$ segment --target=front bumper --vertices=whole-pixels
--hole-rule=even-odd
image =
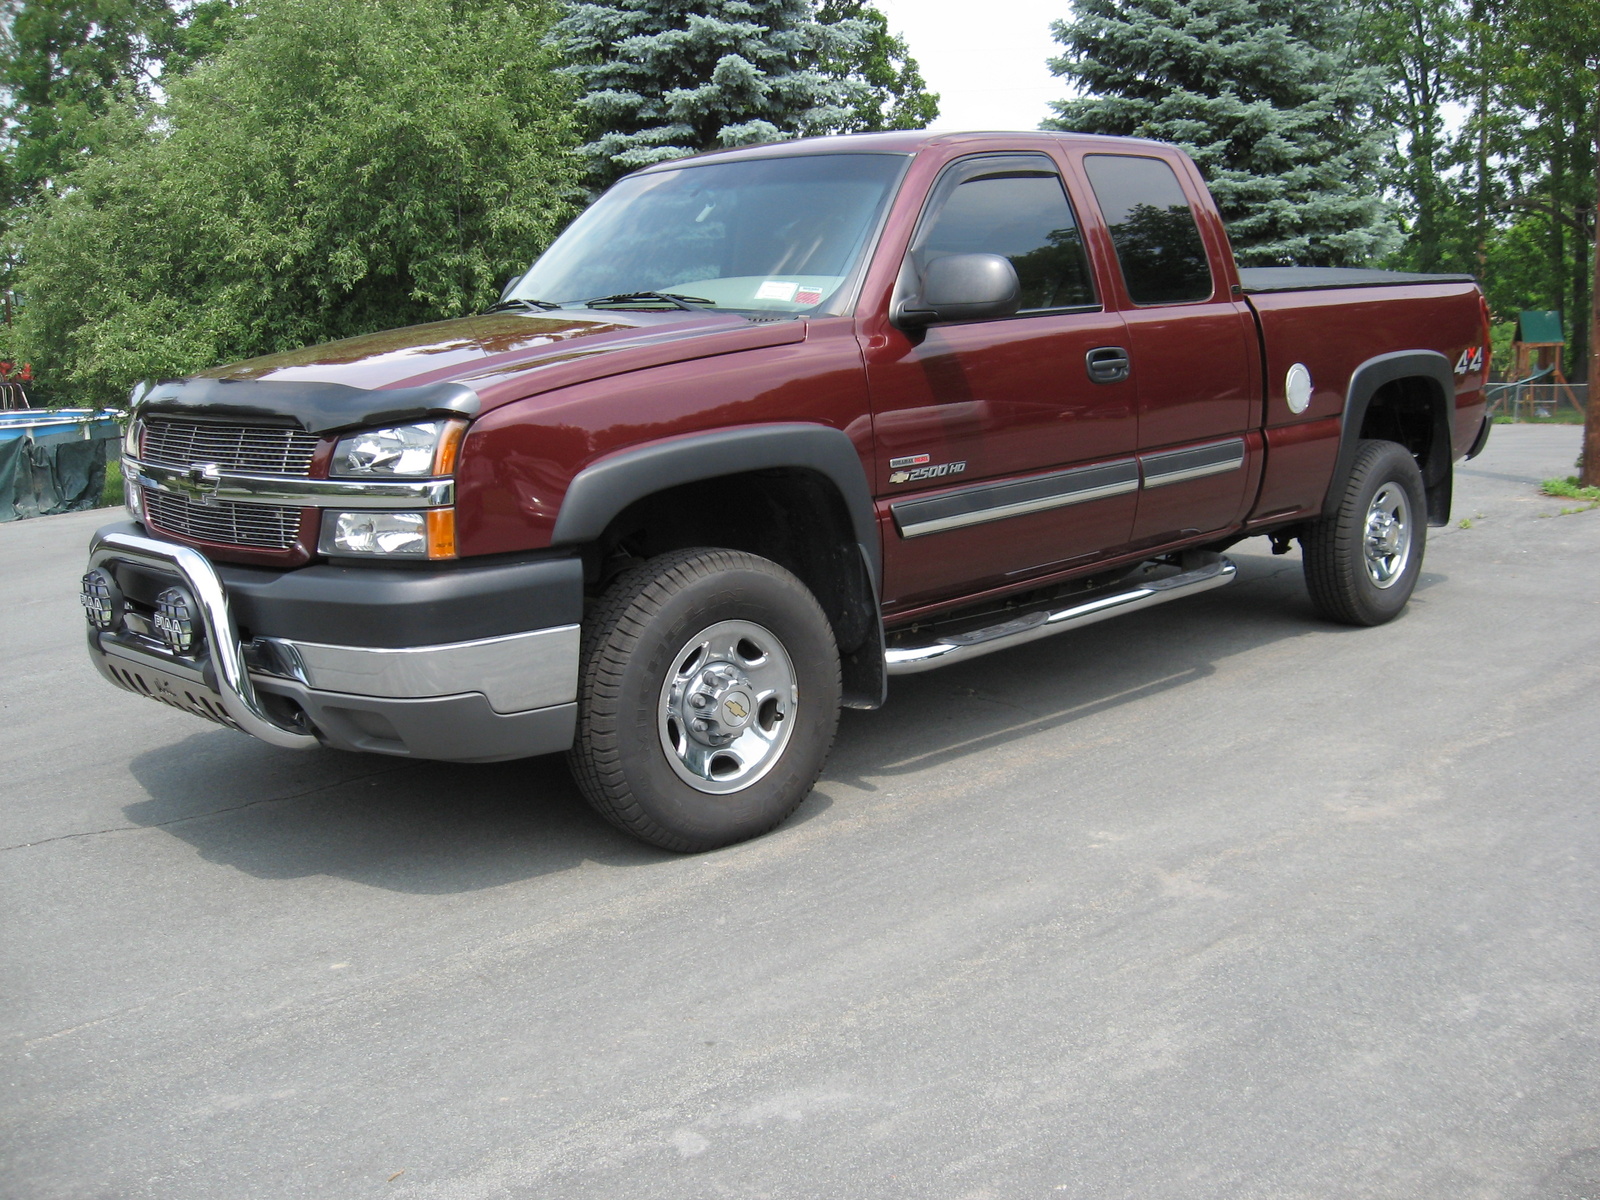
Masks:
[[[349,568],[316,574],[228,571],[227,576],[194,549],[144,536],[132,525],[101,529],[91,544],[90,567],[108,571],[129,599],[113,630],[89,630],[90,656],[103,675],[116,685],[284,747],[332,746],[341,749],[454,761],[493,761],[565,750],[573,738],[582,586],[578,561],[562,558],[448,572],[368,572]],[[194,596],[203,632],[191,654],[174,654],[155,637],[137,599],[176,582]],[[550,623],[501,633],[508,620],[537,624],[541,615]],[[317,640],[331,631],[359,644]],[[241,637],[241,609],[251,622]]]

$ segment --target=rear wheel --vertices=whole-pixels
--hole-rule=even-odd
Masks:
[[[754,554],[699,548],[663,555],[618,576],[587,618],[581,661],[577,738],[568,762],[583,795],[606,819],[647,842],[676,851],[704,850],[757,836],[779,824],[811,792],[836,732],[840,699],[839,660],[830,625],[811,593],[787,570]]]
[[[1404,447],[1390,441],[1361,441],[1340,502],[1333,512],[1310,525],[1301,539],[1306,580],[1315,608],[1325,618],[1345,624],[1372,626],[1389,621],[1406,606],[1420,573],[1426,538],[1426,503],[1420,471],[1414,458]]]

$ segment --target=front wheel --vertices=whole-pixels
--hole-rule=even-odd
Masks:
[[[1324,618],[1346,624],[1373,627],[1395,618],[1408,602],[1420,573],[1426,538],[1426,503],[1420,471],[1414,458],[1404,447],[1389,441],[1362,441],[1336,510],[1310,525],[1301,538],[1305,576],[1314,607]]]
[[[758,836],[782,822],[811,791],[833,741],[840,707],[839,658],[829,622],[811,593],[786,569],[758,556],[730,550],[698,549],[662,555],[618,576],[587,618],[581,656],[577,737],[568,762],[581,792],[606,819],[647,842],[676,851],[704,850]]]

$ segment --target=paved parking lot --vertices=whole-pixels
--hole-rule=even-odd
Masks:
[[[1505,426],[1458,476],[1455,523],[1432,534],[1421,588],[1404,618],[1378,630],[1335,629],[1312,618],[1295,558],[1245,542],[1235,586],[939,673],[899,680],[883,713],[849,714],[821,786],[787,826],[761,841],[695,858],[633,844],[588,814],[555,759],[470,768],[271,748],[108,688],[86,662],[74,593],[93,512],[0,526],[0,780],[1,1195],[19,1200],[343,1197],[518,1198],[1164,1198],[1600,1198],[1600,819],[1600,514],[1536,495],[1535,480],[1571,471],[1578,430]]]

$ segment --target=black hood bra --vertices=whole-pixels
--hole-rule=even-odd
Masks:
[[[212,418],[258,420],[282,423],[287,417],[312,434],[453,416],[473,417],[480,409],[478,393],[460,382],[444,382],[401,389],[368,389],[330,382],[234,380],[203,378],[163,381],[133,395],[133,413],[136,417],[149,412],[171,412]]]

